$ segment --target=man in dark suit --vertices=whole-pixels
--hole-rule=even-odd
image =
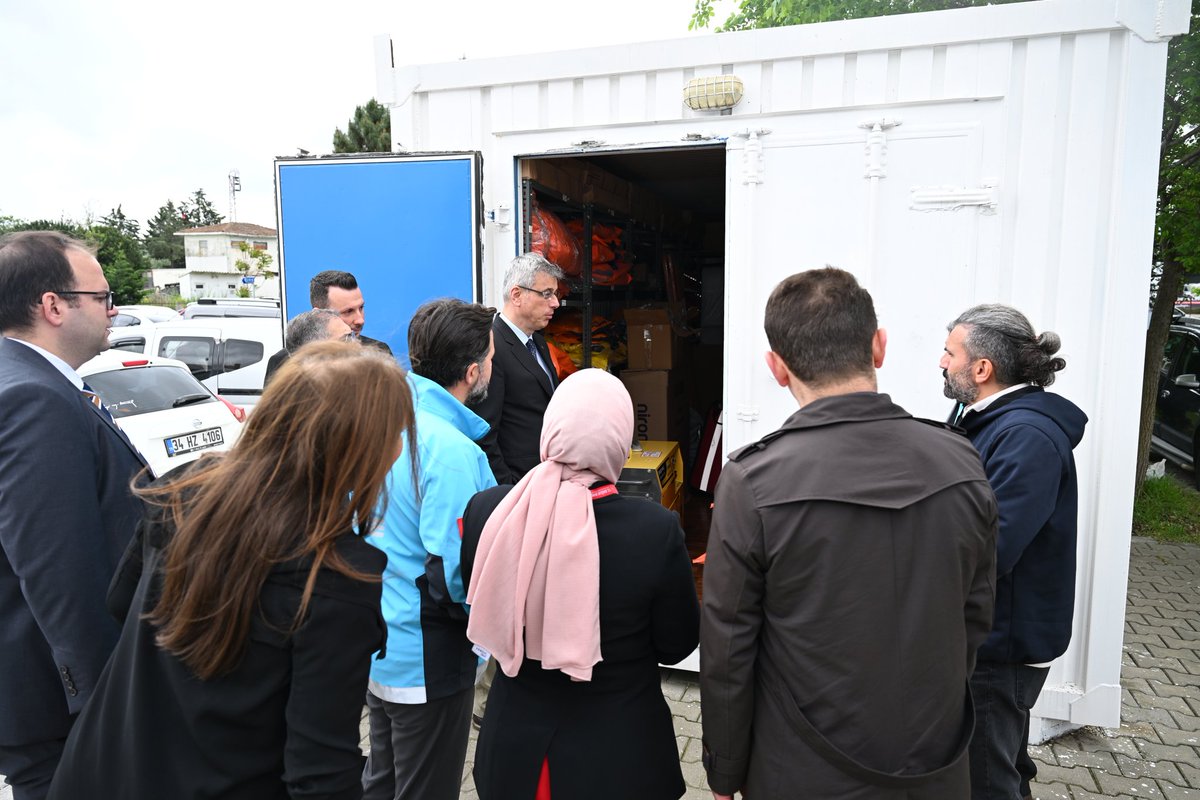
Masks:
[[[110,579],[140,516],[140,504],[129,492],[130,479],[146,464],[75,371],[80,365],[108,347],[109,322],[116,313],[104,272],[85,244],[56,232],[25,232],[0,237],[0,402],[0,566],[0,639],[0,771],[12,787],[15,800],[39,800],[45,796],[73,721],[89,697],[120,633],[120,625],[106,612],[105,597]]]
[[[335,311],[350,327],[353,333],[362,344],[379,348],[391,355],[392,351],[386,343],[361,335],[365,322],[365,301],[354,275],[348,272],[337,270],[326,270],[315,275],[310,282],[310,301],[314,309],[329,309]]]
[[[514,258],[504,275],[504,306],[493,322],[495,352],[488,396],[471,408],[489,423],[490,431],[479,443],[486,453],[498,484],[515,484],[540,461],[539,444],[544,412],[558,381],[545,340],[540,332],[549,322],[559,306],[558,282],[564,278],[561,269],[535,252]]]

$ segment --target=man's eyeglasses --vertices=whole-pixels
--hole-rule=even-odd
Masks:
[[[544,300],[548,301],[552,298],[557,296],[557,290],[548,288],[543,290],[537,290],[526,286],[518,285],[518,288],[541,296]]]
[[[114,293],[111,291],[88,291],[70,290],[68,291],[55,291],[54,293],[61,296],[78,295],[83,295],[90,296],[96,299],[103,299],[107,309],[110,310],[114,308]]]

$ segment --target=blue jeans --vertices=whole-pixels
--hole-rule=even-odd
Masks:
[[[1037,700],[1049,670],[1022,665],[979,662],[970,680],[976,713],[976,725],[969,752],[972,800],[1016,800],[1031,796],[1030,784],[1038,770],[1027,752],[1030,722],[1030,710]]]

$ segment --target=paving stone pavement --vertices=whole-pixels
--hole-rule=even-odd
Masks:
[[[1030,749],[1040,771],[1033,793],[1036,800],[1072,800],[1160,798],[1167,800],[1200,799],[1200,546],[1163,544],[1135,536],[1132,543],[1123,657],[1121,726],[1116,729],[1082,728]],[[683,800],[711,800],[700,761],[701,736],[699,687],[694,673],[663,669],[662,689],[672,712],[684,778],[688,788]],[[470,774],[476,738],[473,731],[459,800],[478,800]]]
[[[1121,727],[1114,729],[1082,728],[1030,749],[1040,771],[1033,795],[1039,800],[1072,800],[1160,798],[1171,800],[1200,799],[1200,546],[1163,544],[1135,537],[1132,542],[1123,654]],[[663,669],[662,688],[673,715],[681,763],[688,790],[684,800],[711,800],[700,762],[700,694],[695,674]],[[477,733],[472,730],[460,800],[478,800],[470,774]],[[0,800],[12,800],[11,789],[0,787]],[[366,726],[362,728],[365,753]]]

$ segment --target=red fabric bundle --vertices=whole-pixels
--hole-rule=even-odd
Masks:
[[[541,208],[535,203],[532,208],[531,251],[538,253],[559,267],[568,275],[579,276],[582,270],[581,251],[577,240],[555,214]]]

